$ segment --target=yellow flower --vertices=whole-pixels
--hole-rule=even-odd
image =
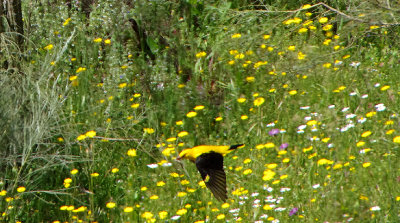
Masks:
[[[234,34],[230,37],[233,39],[237,38],[241,38],[241,34],[239,33],[235,33],[237,34]]]
[[[17,192],[21,193],[25,191],[27,189],[25,187],[21,186],[17,188]]]
[[[333,164],[333,161],[323,158],[319,160],[318,159],[317,164],[318,166],[322,165]]]
[[[308,126],[312,126],[317,124],[317,121],[315,120],[311,120],[306,123]]]
[[[334,171],[335,170],[340,169],[344,166],[340,163],[336,164],[333,166]]]
[[[174,172],[175,173],[170,173],[170,176],[175,178],[179,177],[179,174]]]
[[[68,18],[64,21],[63,26],[67,26],[71,20],[71,18]]]
[[[292,95],[296,95],[297,94],[297,90],[292,90],[288,92],[290,93],[288,94]]]
[[[295,51],[296,47],[293,45],[292,45],[288,47],[288,50],[293,51]]]
[[[278,166],[277,165],[276,163],[273,163],[269,164],[264,165],[269,169],[274,169]]]
[[[241,119],[244,120],[248,119],[248,116],[247,115],[243,115],[242,114]]]
[[[107,45],[111,44],[111,40],[110,39],[106,39],[105,41],[104,39],[104,43]]]
[[[325,41],[324,39],[323,45],[329,45],[330,44],[332,40],[330,39],[326,39]]]
[[[182,180],[181,183],[181,185],[188,185],[190,182],[187,180]]]
[[[144,186],[139,189],[142,191],[146,191],[148,188],[145,186]]]
[[[115,208],[116,204],[115,202],[108,202],[106,205],[107,208],[111,209]]]
[[[93,41],[96,43],[98,43],[102,42],[102,38],[95,38]]]
[[[119,172],[119,169],[118,168],[114,168],[110,171],[113,173],[115,173]]]
[[[298,59],[301,60],[305,59],[306,56],[307,55],[301,52],[298,52]]]
[[[178,215],[183,215],[187,213],[187,209],[184,208],[179,210],[175,213]]]
[[[356,146],[359,147],[363,146],[364,144],[365,146],[365,142],[364,141],[360,141],[358,142],[357,142]]]
[[[172,137],[165,140],[168,142],[173,142],[177,140],[177,138],[176,137]]]
[[[276,145],[272,142],[269,142],[263,145],[265,146],[263,147],[268,148],[274,148],[275,146]]]
[[[50,44],[45,47],[44,48],[44,49],[49,51],[49,50],[53,49],[54,45],[52,44]]]
[[[0,196],[6,196],[7,192],[6,190],[2,190],[1,192],[0,190]]]
[[[127,85],[127,83],[121,83],[117,86],[120,88],[125,88]]]
[[[125,207],[123,211],[126,213],[129,213],[133,211],[133,207],[127,206],[129,207]]]
[[[222,121],[223,118],[219,116],[215,118],[215,121]]]
[[[199,106],[194,107],[194,110],[198,111],[196,110],[202,110],[206,107],[202,105],[197,105]]]
[[[328,18],[327,17],[323,17],[319,19],[319,23],[323,24],[328,22]]]
[[[80,207],[73,210],[72,211],[73,213],[77,213],[86,211],[87,209],[87,207],[83,206]]]
[[[242,162],[245,164],[251,163],[249,162],[253,161],[249,158],[246,159]]]
[[[382,89],[379,90],[384,91],[385,91],[389,89],[391,87],[387,85],[384,86],[380,88]]]
[[[160,197],[157,195],[153,195],[149,198],[152,200],[156,200]]]
[[[230,204],[228,203],[224,203],[220,206],[224,209],[225,209],[230,207]]]
[[[255,77],[251,76],[247,76],[249,77],[246,77],[246,81],[250,83],[250,82],[254,82],[255,81]]]
[[[240,54],[235,55],[235,59],[242,59],[246,56],[242,53],[238,53]]]
[[[325,68],[329,68],[333,65],[330,63],[324,63],[323,66]]]
[[[207,55],[206,52],[202,51],[196,54],[196,58],[201,58],[206,56]]]
[[[77,76],[75,75],[71,76],[69,78],[70,81],[73,81],[77,79]]]
[[[309,30],[307,28],[303,27],[302,29],[301,27],[298,31],[298,33],[305,33]]]
[[[147,219],[151,219],[154,215],[150,212],[145,212],[140,216],[143,218]]]
[[[321,140],[321,141],[325,143],[329,142],[330,140],[330,138],[328,137],[326,137]]]
[[[263,34],[263,39],[267,40],[268,38],[269,40],[270,36],[269,34],[265,34],[264,36]]]
[[[239,53],[237,50],[231,50],[229,51],[230,55],[235,55]]]
[[[81,141],[87,138],[87,136],[85,135],[79,135],[77,138],[78,141]]]
[[[328,31],[332,29],[333,25],[329,24],[327,24],[322,27],[322,28],[324,31]]]
[[[87,69],[83,67],[79,67],[76,71],[76,73],[79,73],[86,70]]]
[[[371,131],[367,131],[363,133],[361,133],[363,134],[360,136],[364,138],[369,136],[373,133]]]
[[[189,118],[190,118],[194,117],[198,114],[196,113],[197,112],[191,111],[185,115]]]
[[[265,101],[266,100],[262,97],[259,97],[255,99],[254,102],[254,106],[258,107],[262,105]]]
[[[275,172],[269,169],[265,170],[263,173],[263,177],[261,178],[265,181],[268,181],[272,179],[273,179],[273,178],[276,174]]]
[[[248,175],[252,173],[252,169],[247,169],[243,171],[243,175]]]
[[[368,112],[366,115],[366,117],[370,118],[371,117],[375,116],[376,114],[376,112],[374,111],[370,111],[372,112]]]
[[[218,216],[217,214],[217,219],[220,220],[224,219],[225,217],[225,215],[223,214],[219,214]]]
[[[389,129],[391,130],[387,130],[385,134],[388,135],[390,135],[394,133],[396,131],[393,129]]]
[[[86,132],[85,135],[86,137],[93,138],[95,135],[96,137],[96,132],[93,130]]]
[[[98,177],[99,175],[99,173],[96,172],[89,174],[93,177]]]
[[[238,98],[237,101],[239,103],[244,103],[246,100],[246,98]]]
[[[78,173],[78,169],[74,169],[69,172],[73,175],[74,175]]]
[[[178,192],[177,196],[179,197],[183,197],[187,195],[187,193],[185,192]]]
[[[139,103],[135,103],[131,105],[132,106],[130,107],[135,109],[139,107],[141,105]]]
[[[137,156],[137,152],[136,149],[130,149],[127,151],[127,155],[132,157],[136,157]]]
[[[350,57],[350,55],[346,54],[348,55],[344,55],[342,58],[342,59],[346,59]]]
[[[311,5],[309,4],[305,4],[307,5],[303,5],[302,8],[302,9],[306,9],[311,8]]]
[[[182,131],[178,133],[178,137],[183,137],[188,135],[189,133],[186,131]]]
[[[365,168],[366,168],[370,166],[372,164],[370,162],[366,162],[361,165]]]
[[[263,206],[263,209],[266,210],[271,210],[274,208],[272,207],[268,204],[267,204]]]
[[[143,131],[148,134],[150,134],[154,133],[154,129],[152,128],[144,128]]]
[[[158,181],[156,185],[159,187],[161,187],[165,185],[165,182],[163,181],[159,181],[159,183]]]
[[[168,212],[166,211],[161,211],[157,214],[159,214],[159,218],[161,219],[165,219],[168,215]]]

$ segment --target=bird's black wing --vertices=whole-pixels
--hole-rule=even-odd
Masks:
[[[223,169],[223,156],[218,153],[213,152],[209,153],[205,153],[196,158],[196,166],[200,173],[202,178],[205,182],[206,185],[211,191],[218,200],[225,201],[227,198],[226,179],[226,175]],[[207,178],[208,175],[208,180]]]

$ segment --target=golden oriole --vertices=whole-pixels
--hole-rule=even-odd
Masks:
[[[235,149],[244,145],[245,144],[236,144],[238,145],[226,146],[222,146],[202,145],[181,151],[176,160],[187,159],[196,164],[196,166],[201,175],[202,178],[206,185],[211,191],[216,198],[221,201],[226,201],[227,197],[226,180],[226,175],[223,168],[223,156],[228,153]]]

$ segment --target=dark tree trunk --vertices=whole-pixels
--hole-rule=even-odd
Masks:
[[[22,13],[22,9],[21,0],[9,0],[12,2],[12,6],[14,13],[14,24],[13,31],[17,32],[19,34],[16,39],[18,44],[20,48],[22,48],[24,40],[23,36],[24,36],[23,20]]]
[[[24,37],[23,39],[24,31],[23,24],[22,9],[21,0],[6,0],[4,1],[0,1],[0,33],[6,32],[8,31],[17,33],[16,38],[15,40],[19,47],[22,48]]]

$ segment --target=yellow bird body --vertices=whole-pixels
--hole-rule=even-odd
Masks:
[[[218,153],[222,155],[224,155],[231,152],[233,150],[229,150],[230,148],[230,146],[224,146],[206,145],[202,145],[191,148],[183,150],[179,155],[179,157],[184,157],[187,159],[188,159],[193,162],[201,155],[206,153],[210,153],[213,152]]]
[[[237,148],[244,146],[244,144],[236,144],[238,145],[226,146],[202,145],[198,146],[188,149],[182,151],[177,158],[178,160],[183,159],[187,159],[195,163],[197,168],[200,173],[202,178],[206,185],[211,191],[218,200],[225,202],[228,197],[227,195],[226,182],[226,175],[223,168],[223,156],[228,153],[229,153]]]

